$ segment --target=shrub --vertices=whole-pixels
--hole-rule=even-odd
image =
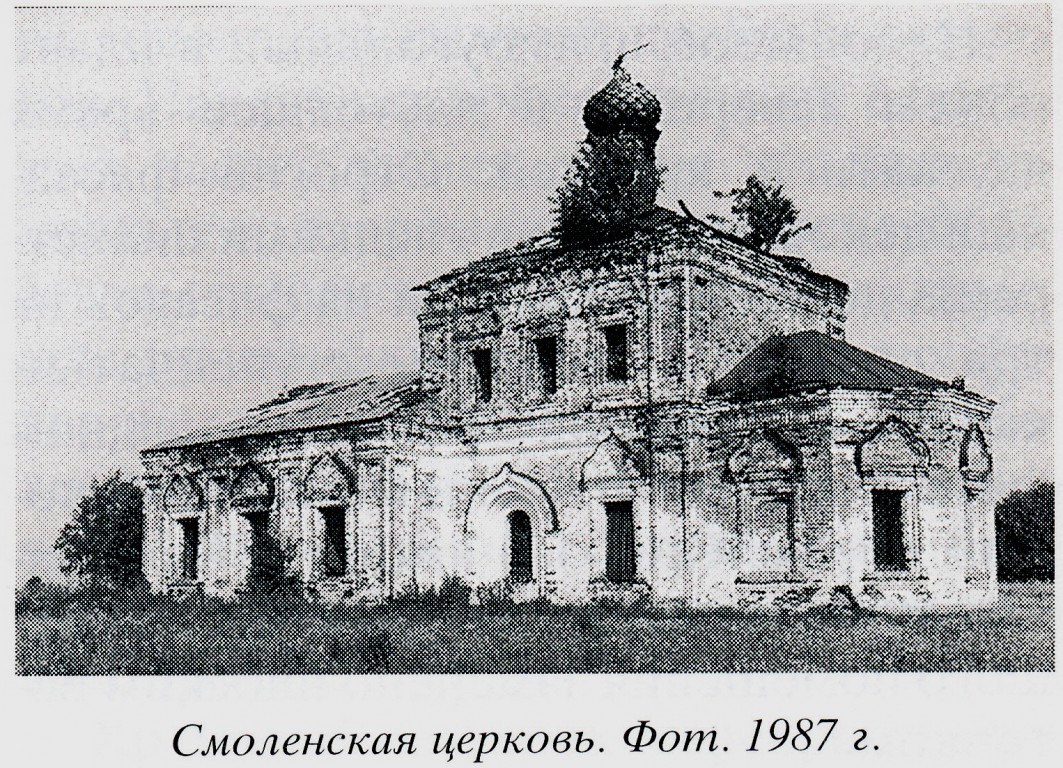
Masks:
[[[1014,491],[999,502],[996,508],[997,549],[998,577],[1002,581],[1054,580],[1054,483],[1040,481],[1027,489]]]
[[[346,574],[346,565],[339,553],[330,543],[323,550],[318,560],[316,572],[325,578],[343,578]]]
[[[294,553],[283,548],[276,538],[267,532],[257,531],[253,533],[250,563],[247,579],[247,590],[251,595],[262,596],[281,596],[302,595],[298,577],[291,570],[291,564],[294,558]]]
[[[33,576],[21,588],[16,591],[15,610],[16,615],[32,613],[46,613],[53,616],[60,616],[75,600],[69,590],[63,586],[45,582],[38,577]]]
[[[452,611],[459,608],[468,606],[470,602],[471,589],[459,576],[447,576],[438,589],[431,587],[423,588],[415,585],[407,588],[391,597],[386,603],[388,607],[408,615],[414,614],[420,616],[436,615]]]
[[[358,645],[358,650],[362,658],[366,671],[370,673],[385,673],[390,671],[391,643],[388,634],[384,632],[371,632]]]
[[[472,589],[460,576],[454,575],[446,577],[441,584],[439,591],[440,602],[447,606],[455,606],[468,605],[471,599]]]
[[[714,196],[718,198],[728,198],[732,200],[731,212],[740,226],[744,227],[741,237],[753,248],[768,253],[773,245],[783,245],[798,234],[811,228],[811,223],[796,225],[799,212],[790,198],[783,193],[783,185],[774,179],[764,182],[752,173],[743,185],[727,191],[714,191]],[[710,214],[710,220],[725,223],[726,219]]]
[[[493,611],[511,609],[514,605],[513,595],[514,591],[513,585],[507,578],[495,582],[478,585],[475,591],[477,602],[486,609]]]
[[[406,612],[412,611],[417,612],[438,608],[440,602],[438,593],[433,588],[421,588],[416,585],[412,585],[391,596],[387,602],[387,606]]]
[[[16,615],[34,613],[60,616],[69,609],[75,607],[85,610],[118,613],[157,608],[172,602],[172,597],[152,594],[146,581],[142,579],[122,587],[118,587],[93,580],[88,581],[73,590],[63,585],[45,582],[38,577],[31,577],[16,593]]]

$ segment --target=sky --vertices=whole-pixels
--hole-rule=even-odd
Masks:
[[[717,209],[713,189],[730,189],[752,172],[781,180],[812,228],[783,249],[851,285],[847,340],[942,379],[965,375],[967,387],[997,400],[993,446],[999,492],[1053,476],[1051,23],[1048,7],[772,7],[757,8],[619,9],[104,9],[15,11],[14,104],[15,457],[16,577],[59,577],[52,542],[94,477],[137,470],[139,448],[237,414],[290,385],[417,368],[418,283],[550,227],[550,197],[584,134],[582,104],[607,82],[617,53],[648,42],[626,65],[663,103],[658,160],[668,168],[658,203],[674,208],[680,198],[698,213]]]

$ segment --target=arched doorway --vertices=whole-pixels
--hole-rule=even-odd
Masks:
[[[510,567],[509,578],[514,583],[526,583],[532,581],[533,567],[532,556],[532,532],[531,521],[527,513],[521,510],[514,510],[508,515],[510,535]]]
[[[541,486],[534,479],[516,472],[507,463],[497,474],[483,482],[474,493],[469,506],[464,527],[465,537],[466,577],[473,586],[494,585],[506,582],[515,587],[514,600],[535,599],[546,586],[545,574],[549,572],[549,550],[547,539],[558,527],[554,507]]]

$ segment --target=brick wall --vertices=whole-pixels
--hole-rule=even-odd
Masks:
[[[429,294],[421,318],[421,360],[425,378],[442,386],[443,405],[457,415],[486,419],[555,412],[576,412],[603,401],[698,398],[707,384],[728,371],[743,355],[770,335],[812,329],[843,336],[848,292],[840,283],[733,244],[714,242],[661,247],[606,270],[577,269],[515,281],[483,294],[464,292],[454,295],[441,288]],[[603,326],[625,322],[629,329],[630,380],[626,386],[603,382]],[[545,402],[536,388],[532,340],[543,335],[559,336],[559,393]],[[470,350],[489,347],[496,370],[495,397],[487,407],[475,405]]]

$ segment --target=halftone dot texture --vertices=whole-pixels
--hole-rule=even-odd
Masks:
[[[662,104],[658,160],[669,169],[658,203],[670,209],[680,197],[700,216],[718,205],[711,190],[731,188],[753,171],[780,179],[814,228],[787,244],[787,253],[852,286],[846,339],[899,362],[890,365],[937,382],[964,375],[967,388],[997,400],[992,449],[1000,492],[1051,475],[1052,445],[1051,134],[1050,18],[1043,7],[963,9],[620,9],[602,12],[590,37],[585,11],[552,9],[423,10],[336,8],[23,9],[15,15],[16,311],[17,575],[58,577],[52,542],[91,481],[118,467],[137,474],[139,449],[215,424],[308,383],[329,386],[333,399],[296,413],[281,403],[245,417],[297,428],[388,410],[407,381],[390,382],[390,372],[416,369],[419,296],[408,289],[549,228],[551,196],[585,131],[579,110],[608,83],[615,54],[647,41],[652,45],[624,62],[653,99],[627,85],[637,110]],[[156,646],[154,668],[130,669],[114,658],[93,657],[109,671],[238,671],[294,671],[323,626],[346,627],[363,656],[346,658],[330,671],[404,671],[435,632],[467,634],[482,626],[431,613],[409,637],[380,616],[310,621],[323,608],[279,610],[275,621],[239,607],[160,601],[156,608],[208,635],[233,621],[292,651],[289,660],[193,661],[189,632],[141,615],[127,641]],[[491,614],[478,651],[494,654],[495,672],[530,662],[550,672],[546,638],[592,637],[566,656],[571,670],[670,668],[653,647],[729,654],[735,669],[763,625],[795,633],[805,619],[736,617],[752,634],[696,635],[697,621],[728,628],[730,613],[689,614],[681,631],[662,614],[573,613],[557,628],[532,608],[514,617]],[[999,607],[946,617],[824,619],[869,635],[869,666],[1043,668],[1052,594],[1016,588]],[[122,627],[83,623],[75,607],[55,625],[40,612],[19,653],[53,653],[49,638],[77,630],[86,650]],[[966,640],[972,654],[954,662],[915,661],[897,648],[912,643],[943,649],[952,635]],[[869,361],[817,339],[848,373],[869,374]],[[829,668],[794,651],[789,668]],[[492,631],[513,633],[514,643],[491,651]],[[781,359],[810,362],[792,342]],[[345,643],[323,638],[340,655]]]
[[[822,389],[881,390],[887,391],[896,388],[922,389],[931,391],[944,388],[945,383],[856,347],[818,331],[801,331],[793,334],[772,336],[757,346],[723,377],[709,386],[707,392],[711,396],[731,397],[749,400],[761,399]]]
[[[840,605],[803,612],[751,612],[734,609],[668,610],[643,607],[520,605],[456,606],[431,595],[404,598],[384,607],[322,606],[281,599],[253,599],[240,603],[159,597],[107,606],[66,604],[60,596],[45,597],[18,618],[16,664],[19,675],[283,674],[630,673],[927,672],[1053,671],[1054,667],[1053,612],[1055,591],[1051,583],[1003,584],[998,604],[972,611],[907,615],[855,612]]]

